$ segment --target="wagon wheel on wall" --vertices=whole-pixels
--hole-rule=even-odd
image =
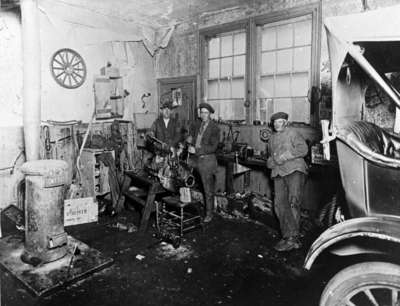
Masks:
[[[55,52],[51,59],[50,65],[50,69],[53,77],[57,83],[61,86],[65,88],[72,89],[80,87],[84,82],[86,78],[86,65],[82,57],[75,51],[71,49],[65,48],[59,50]]]

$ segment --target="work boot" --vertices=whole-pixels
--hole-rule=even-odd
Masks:
[[[290,251],[292,250],[301,248],[302,245],[300,241],[295,237],[290,237],[288,238],[284,238],[279,241],[274,247],[275,250],[279,252],[283,252]]]

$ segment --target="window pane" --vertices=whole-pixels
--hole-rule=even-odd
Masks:
[[[290,74],[286,74],[288,75],[284,75],[276,76],[275,83],[275,97],[290,97],[291,93],[290,92]]]
[[[219,102],[214,100],[215,101],[211,100],[207,100],[207,104],[208,103],[213,107],[215,112],[214,114],[214,118],[216,118],[216,119],[220,117],[220,110],[219,108],[220,104]]]
[[[292,50],[290,49],[286,50],[282,50],[277,52],[277,72],[290,72],[292,69]]]
[[[302,45],[311,44],[311,32],[312,34],[311,28],[312,22],[311,24],[311,19],[306,21],[300,22],[294,24],[295,36],[295,45]]]
[[[271,74],[275,73],[276,61],[276,53],[274,52],[264,52],[266,53],[262,53],[261,60],[261,73],[264,74]]]
[[[237,76],[244,76],[245,74],[245,66],[246,68],[245,59],[245,55],[241,55],[243,56],[235,56],[234,59],[234,75]]]
[[[229,100],[222,100],[224,101],[219,101],[220,116],[224,119],[227,120],[231,120],[235,119],[234,106],[234,104]]]
[[[256,117],[262,120],[266,120],[265,116],[270,116],[273,112],[280,111],[287,111],[292,119],[294,112],[296,121],[309,122],[309,105],[304,103],[310,84],[311,63],[312,25],[312,19],[310,14],[305,16],[293,18],[271,23],[263,26],[257,27],[257,35],[260,40],[260,46],[258,46],[256,93],[257,100],[256,111]],[[293,105],[295,98],[298,103]]]
[[[293,33],[293,29],[292,24],[288,24],[286,25],[278,26],[277,29],[277,47],[280,48],[291,47],[293,44],[292,39]]]
[[[266,27],[262,29],[262,51],[267,50],[272,50],[276,48],[276,28],[274,27]]]
[[[225,100],[221,100],[217,102],[218,106],[217,107],[219,111],[218,117],[220,117],[225,120],[244,120],[245,118],[245,109],[243,100],[232,100],[229,99]]]
[[[259,87],[259,91],[258,96],[262,98],[274,97],[274,78],[272,77],[262,77],[260,80]]]
[[[214,99],[218,98],[218,81],[208,81],[208,99]]]
[[[242,100],[233,100],[235,101],[231,101],[231,104],[233,105],[234,117],[231,119],[241,120],[245,120],[245,112],[244,101]]]
[[[215,118],[221,117],[224,119],[245,119],[244,99],[246,95],[246,80],[245,76],[246,72],[246,32],[241,32],[231,33],[218,34],[218,38],[214,38],[208,41],[208,50],[209,52],[207,89],[206,90],[205,97],[210,104],[215,108]]]
[[[220,38],[218,37],[216,38],[214,38],[210,39],[209,44],[209,58],[219,57],[220,42]]]
[[[222,58],[221,61],[221,77],[231,76],[232,74],[232,58],[230,57],[226,58]]]
[[[231,84],[229,80],[221,80],[220,83],[220,87],[219,98],[223,99],[224,98],[231,98]]]
[[[219,59],[215,59],[217,60],[209,60],[209,68],[208,70],[209,74],[209,78],[218,78],[219,76]]]
[[[246,34],[244,33],[239,33],[234,35],[234,54],[241,54],[246,53]]]
[[[291,121],[304,122],[309,122],[310,120],[310,104],[307,99],[306,97],[302,98],[293,98],[292,101],[292,116]]]
[[[308,73],[298,73],[292,75],[292,96],[307,96],[307,94],[309,87],[309,80]]]
[[[221,39],[221,56],[227,56],[232,55],[232,48],[233,50],[232,41],[232,35],[227,35],[229,36],[222,36]]]
[[[245,79],[233,79],[232,82],[232,98],[244,98],[245,96]]]
[[[269,122],[270,120],[270,116],[274,113],[273,108],[273,101],[275,101],[271,98],[261,98],[257,100],[257,114],[256,112],[257,119],[265,122]]]
[[[261,98],[257,100],[258,102],[258,119],[262,121],[267,121],[268,111],[268,103],[271,103],[270,99],[267,99]]]
[[[292,99],[290,98],[276,98],[274,99],[273,108],[273,112],[285,112],[289,114],[289,120],[293,121],[292,114]]]
[[[311,47],[300,47],[294,49],[294,71],[307,71],[310,69],[311,53]]]

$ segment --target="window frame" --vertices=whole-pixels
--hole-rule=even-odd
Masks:
[[[256,118],[256,92],[257,54],[258,50],[257,37],[257,27],[267,24],[304,16],[311,15],[312,21],[311,54],[310,81],[310,88],[314,86],[320,87],[320,61],[321,45],[322,13],[321,15],[322,3],[320,1],[306,5],[295,7],[289,9],[276,11],[269,13],[255,16],[219,25],[199,29],[199,58],[198,62],[199,66],[199,78],[200,82],[199,87],[198,103],[204,101],[206,84],[207,80],[206,74],[208,70],[206,66],[208,55],[208,39],[214,37],[215,35],[240,29],[245,31],[246,35],[246,56],[245,87],[245,109],[246,123],[249,124]],[[317,126],[319,121],[319,114],[318,105],[315,100],[310,106],[310,125]]]
[[[249,76],[249,61],[252,56],[248,56],[250,51],[249,40],[249,32],[250,18],[245,18],[247,19],[243,19],[231,22],[220,25],[209,27],[199,30],[200,47],[199,58],[199,70],[200,82],[199,87],[200,91],[199,98],[200,99],[199,103],[204,101],[206,84],[208,80],[207,74],[208,70],[207,66],[208,60],[208,39],[212,38],[220,34],[240,30],[244,30],[246,37],[246,54],[245,65],[246,67],[244,76],[245,80],[245,93],[244,97],[245,101],[249,101]],[[245,107],[245,115],[246,123],[250,112],[249,107]]]

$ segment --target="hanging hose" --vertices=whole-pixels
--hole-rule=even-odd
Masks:
[[[79,183],[80,183],[81,179],[80,164],[80,158],[85,145],[94,120],[95,118],[96,112],[94,111],[93,113],[87,129],[84,136],[79,152],[77,158],[76,162],[77,172],[78,175],[77,175]]]

